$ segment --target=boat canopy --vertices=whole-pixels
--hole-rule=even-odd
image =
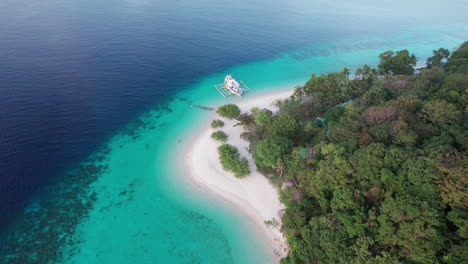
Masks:
[[[224,83],[216,85],[215,86],[215,87],[221,95],[225,97],[229,95],[234,94],[240,96],[241,96],[243,92],[249,90],[249,86],[248,88],[241,80],[238,81],[234,79],[231,75],[226,75],[225,80],[224,78]]]
[[[233,79],[231,75],[227,75],[225,79],[225,85],[226,85],[231,89],[235,91],[238,91],[240,87],[240,84],[234,79]]]

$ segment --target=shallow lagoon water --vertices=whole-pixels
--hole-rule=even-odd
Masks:
[[[10,229],[9,239],[1,249],[0,260],[6,263],[63,263],[268,263],[273,253],[267,248],[249,219],[237,211],[234,207],[184,180],[174,167],[182,155],[183,148],[200,126],[208,124],[209,111],[191,105],[213,107],[226,102],[235,102],[243,98],[222,98],[213,87],[228,73],[238,76],[253,89],[247,96],[301,84],[313,73],[324,73],[341,70],[344,66],[353,69],[365,63],[375,66],[377,62],[377,54],[388,49],[408,49],[424,61],[433,49],[440,47],[454,48],[466,39],[466,24],[453,24],[448,26],[418,27],[411,30],[369,34],[366,38],[349,36],[338,40],[324,42],[286,52],[281,52],[272,57],[240,64],[226,68],[221,72],[205,75],[176,93],[163,103],[155,105],[106,139],[102,143],[87,160],[69,170],[65,174],[36,195],[23,214]]]

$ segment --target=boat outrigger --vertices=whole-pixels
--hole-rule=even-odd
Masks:
[[[238,81],[234,79],[231,75],[227,75],[225,78],[224,83],[222,84],[215,85],[215,87],[220,93],[223,97],[233,94],[240,96],[241,96],[244,91],[250,90],[242,81]]]

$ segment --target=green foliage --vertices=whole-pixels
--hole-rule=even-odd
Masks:
[[[437,262],[437,252],[443,248],[444,243],[441,232],[438,228],[441,224],[437,210],[432,208],[425,202],[421,203],[415,199],[409,198],[388,198],[382,204],[381,211],[381,215],[378,219],[379,227],[379,232],[376,237],[381,244],[399,248],[399,252],[408,262],[419,263],[433,263]]]
[[[224,122],[222,120],[216,119],[217,120],[213,120],[211,123],[211,127],[213,128],[217,128],[222,127],[224,126]]]
[[[464,243],[460,245],[454,245],[450,250],[447,255],[443,256],[442,260],[446,263],[455,264],[464,264],[468,258],[468,244]]]
[[[238,106],[234,104],[225,104],[227,105],[220,106],[217,110],[217,112],[220,116],[228,118],[233,119],[239,116],[241,112]]]
[[[248,162],[246,158],[240,158],[239,152],[238,152],[237,148],[231,145],[227,144],[222,144],[218,149],[219,158],[221,163],[224,170],[228,171],[233,172],[236,177],[241,178],[248,176],[250,172],[248,165]]]
[[[215,140],[222,142],[226,142],[228,137],[225,133],[226,132],[220,131],[216,131],[211,134],[211,138],[213,138]]]
[[[443,100],[436,100],[432,101],[429,101],[424,104],[421,111],[419,115],[422,120],[426,121],[438,126],[442,126],[446,124],[451,124],[459,120],[461,113],[454,105],[447,102]]]
[[[453,152],[449,154],[446,154],[444,158],[438,161],[435,165],[438,170],[438,175],[436,179],[439,194],[443,203],[455,209],[468,209],[468,194],[466,190],[468,183],[468,177],[466,177],[466,166],[462,165],[458,157],[458,153]],[[468,225],[468,222],[464,223]],[[466,218],[465,214],[464,218]]]
[[[271,119],[270,115],[268,113],[261,111],[260,111],[255,114],[255,121],[260,127],[264,127],[268,124],[270,123]]]
[[[259,107],[252,107],[250,110],[251,112],[255,114],[256,113],[260,110]]]
[[[294,137],[296,132],[298,132],[298,131],[300,127],[298,121],[290,115],[288,114],[280,114],[271,117],[271,121],[266,124],[266,130],[269,135],[274,136],[279,136],[291,138]]]
[[[400,75],[398,74],[404,75],[408,75],[413,74],[414,68],[416,65],[417,59],[414,54],[410,55],[408,50],[402,50],[395,52],[389,50],[379,55],[380,61],[378,68],[379,74]]]
[[[378,77],[377,70],[372,68],[368,65],[364,65],[356,69],[354,79],[349,81],[345,87],[344,93],[351,98],[354,98],[362,95],[368,91],[372,86],[374,82]]]
[[[395,136],[394,141],[393,141],[395,145],[402,146],[406,146],[410,147],[414,146],[417,142],[418,136],[416,132],[412,131],[407,131],[401,130],[403,131],[399,131]]]
[[[465,73],[465,75],[468,71],[468,42],[464,42],[456,51],[452,53],[451,57],[447,60],[447,62],[444,66],[445,70],[448,72],[454,72]]]
[[[358,69],[351,81],[348,70],[319,76],[314,75],[304,86],[297,87],[292,97],[279,103],[280,112],[273,116],[255,117],[255,123],[250,132],[254,135],[250,143],[256,162],[261,168],[268,167],[278,173],[280,178],[294,182],[294,187],[281,190],[280,199],[287,206],[282,222],[291,251],[281,263],[466,263],[468,258],[468,178],[465,173],[468,162],[468,123],[466,119],[468,96],[468,41],[448,58],[448,50],[441,49],[434,51],[434,56],[428,59],[428,69],[423,69],[419,75],[411,75],[417,58],[405,50],[395,53],[390,51],[380,54],[379,72],[387,76],[379,77],[375,70],[365,65]],[[313,160],[303,154],[305,150],[316,150]],[[350,98],[354,99],[345,108],[340,105]],[[318,117],[325,117],[327,122],[317,122]]]
[[[437,50],[433,50],[433,56],[432,56],[427,59],[427,63],[426,63],[428,68],[431,68],[435,66],[438,67],[442,67],[444,64],[443,60],[448,58],[450,54],[449,50],[448,49],[440,48]]]
[[[465,210],[456,209],[448,213],[447,217],[449,221],[450,221],[455,225],[457,229],[456,234],[460,239],[467,239],[468,237],[468,212]]]
[[[363,95],[361,99],[363,105],[367,106],[376,105],[380,105],[384,103],[389,97],[389,96],[388,92],[384,89],[380,87],[376,87],[372,88]]]
[[[347,77],[344,73],[331,73],[330,74],[317,76],[313,74],[311,79],[307,82],[303,88],[301,89],[304,94],[313,94],[319,98],[320,104],[323,105],[318,107],[329,106],[333,106],[350,98],[348,95],[342,93]]]
[[[318,135],[318,134],[322,132],[323,128],[322,129],[323,125],[322,122],[319,122],[309,121],[305,123],[304,128],[304,132],[308,135],[312,137],[314,137]]]
[[[280,224],[278,220],[274,218],[273,219],[264,221],[265,225],[270,226],[268,227],[279,228],[280,226]]]
[[[342,142],[350,139],[354,139],[358,138],[361,133],[363,126],[365,125],[362,116],[358,113],[353,111],[349,111],[342,116],[339,122],[335,122],[328,126],[329,129],[328,138],[331,142],[337,143],[338,142]]]
[[[377,125],[370,128],[369,131],[370,134],[376,142],[378,142],[385,143],[385,144],[389,143],[390,137],[390,129],[389,125],[385,124],[381,125]]]
[[[257,157],[256,159],[257,163],[261,166],[275,166],[281,163],[284,156],[289,153],[292,147],[291,141],[284,137],[272,137],[274,138],[269,138],[262,140],[257,143],[255,152]]]
[[[341,106],[337,106],[328,110],[325,114],[325,121],[329,123],[338,121],[345,112],[345,108]]]
[[[468,105],[468,99],[466,95],[466,89],[468,86],[468,76],[465,74],[457,73],[447,74],[442,85],[442,89],[439,90],[434,96],[434,98],[441,99],[453,104],[458,105],[461,107]]]

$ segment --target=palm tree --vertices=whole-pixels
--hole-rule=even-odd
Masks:
[[[342,72],[346,77],[347,79],[349,77],[350,71],[346,66],[342,71]]]

